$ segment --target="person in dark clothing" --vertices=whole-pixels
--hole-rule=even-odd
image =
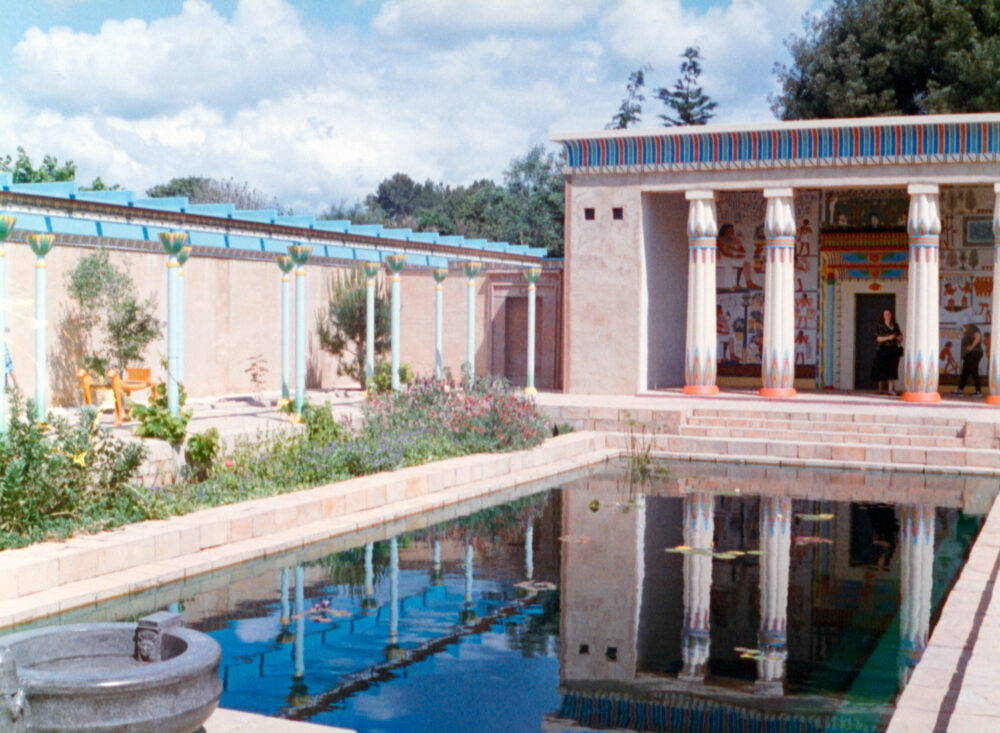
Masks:
[[[975,388],[974,396],[982,396],[979,369],[979,364],[984,354],[981,330],[974,324],[970,323],[965,325],[965,331],[960,346],[962,361],[961,375],[958,387],[954,390],[954,394],[963,394],[965,386],[971,378]]]
[[[902,353],[902,333],[894,317],[893,311],[887,308],[883,310],[882,317],[876,326],[875,335],[877,349],[871,372],[871,380],[878,383],[878,391],[881,395],[886,392],[887,386],[889,395],[895,395],[894,381],[898,379],[898,366],[900,357]]]

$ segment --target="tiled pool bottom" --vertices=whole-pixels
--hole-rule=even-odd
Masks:
[[[675,478],[637,487],[614,469],[529,497],[423,529],[368,533],[339,539],[337,551],[321,557],[314,551],[240,568],[195,592],[189,587],[156,599],[180,601],[188,624],[215,634],[224,648],[222,706],[369,731],[563,730],[614,729],[676,731],[780,730],[791,731],[882,731],[891,713],[891,702],[917,662],[932,625],[996,491],[995,481],[907,475],[816,472],[718,464],[678,464]]]

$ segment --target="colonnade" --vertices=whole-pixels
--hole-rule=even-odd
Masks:
[[[759,605],[760,621],[758,634],[757,681],[760,692],[781,693],[787,657],[787,618],[790,571],[792,506],[789,497],[761,497],[759,513]],[[714,495],[707,492],[692,492],[683,497],[683,542],[692,550],[683,556],[683,581],[682,678],[691,681],[704,681],[710,656],[710,605],[714,536]],[[901,546],[900,625],[902,658],[900,665],[901,682],[904,686],[926,647],[930,623],[934,552],[934,506],[922,504],[901,506],[900,542]]]
[[[902,377],[904,402],[935,402],[941,399],[938,389],[939,315],[939,260],[941,221],[938,184],[910,184],[907,189],[910,199],[907,225],[909,249],[908,264],[906,346]],[[765,189],[765,269],[761,396],[787,398],[795,396],[794,379],[794,269],[796,221],[792,188]],[[719,230],[713,190],[690,190],[685,194],[689,204],[687,232],[689,249],[688,266],[687,328],[685,354],[685,394],[717,395],[716,266],[716,238]],[[1000,184],[994,185],[994,273],[1000,273]],[[990,404],[1000,404],[1000,359],[995,348],[989,362]],[[993,314],[1000,313],[1000,277],[993,276]]]

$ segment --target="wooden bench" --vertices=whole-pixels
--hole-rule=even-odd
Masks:
[[[125,379],[121,378],[116,370],[112,369],[107,373],[111,381],[115,404],[115,425],[122,425],[124,410],[123,395],[129,395],[133,392],[145,389],[152,389],[154,385],[150,368],[140,367],[128,367],[126,371]]]

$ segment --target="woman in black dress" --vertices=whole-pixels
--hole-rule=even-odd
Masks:
[[[882,317],[876,327],[875,334],[877,349],[871,372],[871,377],[878,385],[879,394],[885,393],[887,386],[889,395],[895,395],[894,382],[898,377],[898,365],[902,350],[902,343],[903,337],[892,310],[887,308],[882,312]]]

